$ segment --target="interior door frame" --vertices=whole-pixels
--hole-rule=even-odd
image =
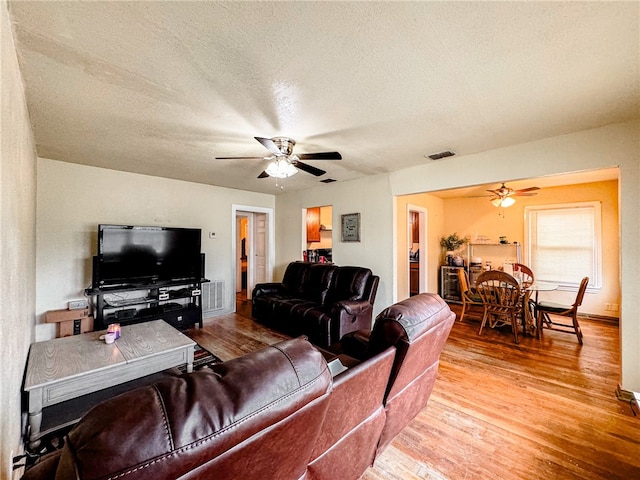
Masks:
[[[271,281],[273,277],[273,273],[275,262],[275,241],[274,212],[274,208],[261,207],[232,204],[231,229],[231,276],[233,288],[232,303],[232,311],[236,312],[236,280],[238,272],[237,259],[238,254],[237,247],[237,218],[246,214],[251,214],[258,213],[266,215],[266,225],[267,230],[265,250],[266,262],[266,275],[267,281]],[[249,233],[247,241],[247,252],[254,252],[256,247],[252,244],[255,240],[252,230],[253,226],[253,220],[252,215],[249,215]],[[255,262],[247,261],[247,278],[255,278],[254,270],[255,266]]]

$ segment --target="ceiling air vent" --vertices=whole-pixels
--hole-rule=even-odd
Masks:
[[[443,158],[450,157],[455,155],[455,152],[449,151],[444,151],[440,152],[427,155],[424,156],[427,157],[433,160],[438,160]]]
[[[331,183],[336,182],[336,180],[331,178],[326,178],[328,179],[321,180],[321,183]]]

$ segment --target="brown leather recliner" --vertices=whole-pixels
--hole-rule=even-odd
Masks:
[[[376,318],[373,330],[355,332],[344,337],[341,342],[343,353],[362,360],[371,358],[393,345],[396,349],[396,354],[384,397],[386,421],[378,443],[376,457],[380,454],[393,439],[426,405],[435,383],[441,353],[455,320],[455,315],[443,299],[436,294],[422,293],[397,303],[383,310]]]
[[[435,384],[440,355],[455,320],[455,315],[437,294],[423,293],[402,301],[387,308],[377,316],[373,329],[354,332],[343,337],[341,343],[343,354],[338,356],[352,367],[334,378],[334,386],[327,415],[308,470],[307,480],[357,480],[404,427],[424,408]],[[356,366],[351,366],[355,362],[361,362]]]
[[[278,480],[302,478],[326,413],[332,382],[332,378],[322,354],[304,339],[293,339],[192,374],[173,377],[151,386],[139,388],[102,403],[89,412],[69,434],[65,446],[26,472],[23,480],[46,479],[139,479],[254,478]]]
[[[338,341],[347,333],[371,327],[373,306],[380,277],[373,275],[369,268],[305,262],[298,261],[289,263],[281,283],[275,282],[256,284],[252,294],[252,317],[263,324],[291,336],[306,335],[313,344],[326,348]]]

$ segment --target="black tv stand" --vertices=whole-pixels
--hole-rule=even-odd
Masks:
[[[93,306],[94,322],[94,330],[105,330],[109,324],[118,323],[125,325],[161,319],[177,328],[183,329],[193,327],[196,323],[202,329],[201,285],[208,279],[183,280],[110,286],[93,286],[85,290],[85,294],[96,299]]]

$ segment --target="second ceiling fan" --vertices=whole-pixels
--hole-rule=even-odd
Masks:
[[[273,177],[280,178],[287,178],[297,173],[298,169],[316,176],[324,175],[326,171],[312,166],[302,162],[301,160],[341,160],[343,156],[338,152],[329,152],[309,153],[293,154],[293,148],[296,142],[292,139],[287,137],[275,137],[271,138],[257,137],[253,137],[260,143],[273,155],[265,157],[216,157],[216,159],[245,159],[266,160],[270,161],[268,166],[257,178]]]
[[[505,186],[505,183],[502,183],[501,187],[497,189],[486,189],[495,197],[489,200],[495,207],[507,207],[515,203],[513,196],[532,196],[537,194],[533,192],[539,189],[539,187],[532,187],[516,190]]]

